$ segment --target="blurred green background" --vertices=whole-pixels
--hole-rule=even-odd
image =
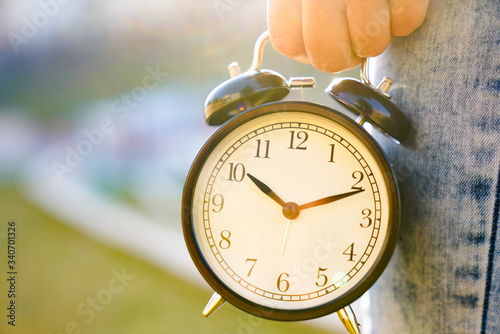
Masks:
[[[132,0],[110,1],[84,0],[2,0],[0,4],[0,280],[0,333],[321,333],[335,333],[339,327],[338,319],[331,316],[322,323],[281,323],[254,318],[227,304],[207,320],[200,313],[212,293],[192,264],[183,243],[180,218],[180,198],[185,177],[194,156],[215,129],[204,125],[203,106],[205,98],[214,87],[228,78],[227,64],[237,60],[244,71],[250,65],[254,41],[266,28],[266,0]],[[287,76],[315,76],[317,87],[303,93],[306,100],[336,106],[322,91],[335,76],[318,72],[310,66],[286,60],[268,45],[265,50],[263,66]],[[8,257],[7,248],[8,224],[16,221],[16,327],[8,325]]]

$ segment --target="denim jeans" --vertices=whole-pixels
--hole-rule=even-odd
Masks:
[[[376,83],[384,74],[393,79],[394,84],[390,91],[393,100],[410,118],[413,129],[407,144],[398,146],[386,141],[383,145],[399,179],[403,214],[397,249],[386,271],[370,291],[370,314],[373,333],[500,333],[500,235],[499,226],[500,107],[500,2],[495,0],[457,1],[431,1],[425,22],[416,32],[406,38],[395,38],[386,52],[374,60],[373,77]]]

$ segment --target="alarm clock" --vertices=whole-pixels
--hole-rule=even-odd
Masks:
[[[385,77],[380,87],[373,87],[368,78],[367,61],[362,66],[362,81],[344,79],[333,82],[327,89],[328,94],[359,115],[357,121],[330,107],[304,101],[281,101],[293,87],[313,87],[313,78],[292,78],[288,80],[274,71],[260,69],[263,47],[269,36],[266,32],[257,39],[252,66],[244,74],[234,62],[229,68],[232,78],[218,86],[207,98],[204,111],[208,125],[221,125],[201,149],[194,161],[187,176],[182,199],[182,219],[184,238],[192,259],[202,276],[215,291],[203,313],[207,317],[226,301],[247,312],[264,318],[286,321],[310,319],[337,312],[351,334],[359,332],[358,324],[348,306],[366,292],[380,276],[390,259],[396,244],[400,215],[400,206],[398,186],[392,167],[380,146],[362,126],[366,121],[398,141],[402,141],[409,126],[403,114],[390,100],[386,92],[391,82]]]

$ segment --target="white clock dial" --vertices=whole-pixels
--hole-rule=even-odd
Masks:
[[[394,185],[386,178],[387,166],[381,164],[380,154],[344,124],[319,114],[310,112],[288,111],[267,113],[250,118],[240,125],[231,127],[221,140],[213,140],[202,157],[192,191],[191,220],[194,239],[201,257],[209,270],[225,288],[237,297],[237,307],[242,299],[252,305],[264,306],[268,311],[264,316],[273,318],[273,313],[286,314],[333,304],[361,285],[372,285],[364,281],[371,275],[379,275],[380,269],[376,269],[392,241],[387,239],[394,236],[392,223],[394,207]]]

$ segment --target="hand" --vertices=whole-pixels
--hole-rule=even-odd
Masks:
[[[344,198],[357,194],[364,191],[364,189],[359,189],[354,191],[336,195],[331,196],[327,197],[298,206],[299,211],[302,210],[322,205],[331,203]]]
[[[418,28],[424,20],[428,6],[429,0],[274,0],[268,0],[268,26],[272,45],[280,53],[294,60],[306,63],[310,63],[319,70],[326,72],[337,72],[357,66],[361,62],[361,58],[373,57],[378,55],[386,49],[393,36],[405,36],[410,34]]]
[[[286,206],[285,205],[285,202],[275,193],[265,184],[250,174],[248,172],[247,175],[261,191],[272,199],[282,207]]]
[[[287,222],[284,236],[281,249],[281,255],[283,255],[284,250],[289,230],[290,222],[296,219],[299,215],[300,211],[306,209],[311,208],[322,205],[331,203],[339,200],[359,193],[364,191],[364,189],[359,189],[349,192],[326,197],[321,199],[304,204],[299,206],[293,202],[289,202],[285,203],[278,195],[265,184],[261,181],[249,173],[246,174],[253,183],[265,194],[272,199],[282,207],[283,215]]]

